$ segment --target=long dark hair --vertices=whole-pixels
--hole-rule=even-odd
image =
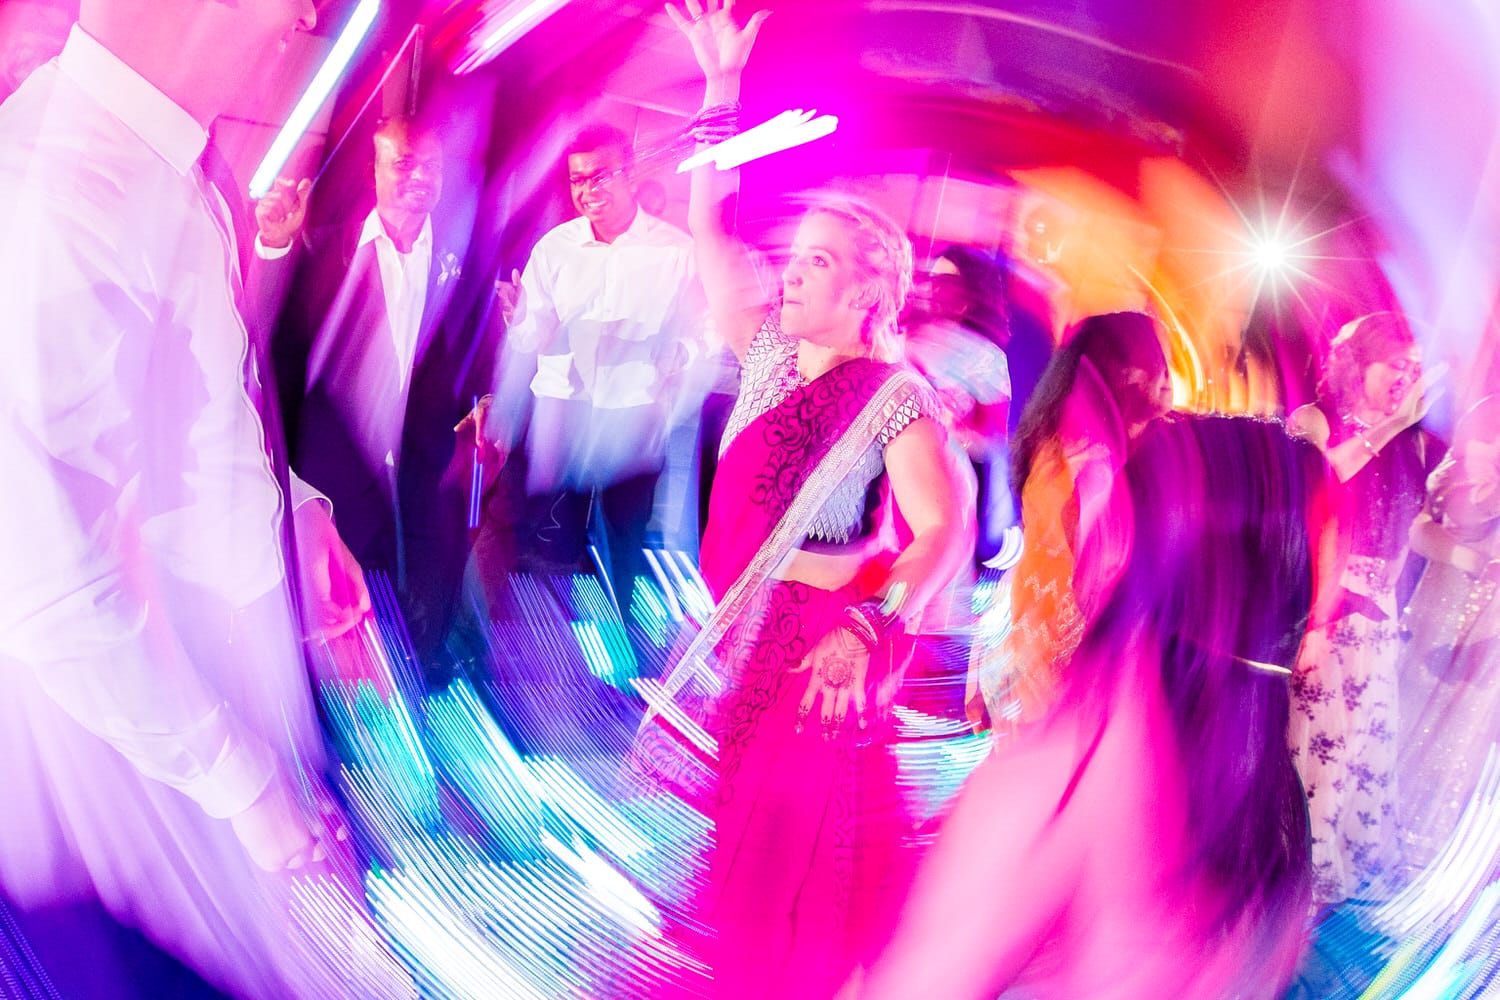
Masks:
[[[1086,634],[1075,659],[1078,684],[1107,684],[1109,669],[1130,648],[1160,651],[1160,677],[1186,778],[1194,873],[1204,875],[1223,894],[1225,925],[1262,916],[1267,948],[1286,919],[1302,920],[1311,893],[1310,830],[1304,791],[1288,750],[1291,676],[1309,615],[1313,592],[1313,533],[1308,518],[1326,476],[1326,464],[1314,446],[1288,437],[1279,423],[1246,417],[1190,416],[1158,422],[1144,434],[1124,471],[1135,535],[1122,580]]]
[[[1003,348],[1010,340],[1009,319],[1004,300],[1004,271],[994,258],[974,248],[955,244],[947,247],[938,255],[938,259],[945,259],[953,264],[964,290],[966,307],[959,323]]]
[[[1062,424],[1065,405],[1078,386],[1080,367],[1086,362],[1091,365],[1106,387],[1118,384],[1117,375],[1132,366],[1155,371],[1165,369],[1166,362],[1152,317],[1136,312],[1118,312],[1087,317],[1078,324],[1050,360],[1026,405],[1012,440],[1011,486],[1014,495],[1019,498],[1038,451],[1057,435]]]

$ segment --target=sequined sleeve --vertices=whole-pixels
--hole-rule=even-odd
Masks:
[[[891,402],[877,438],[861,457],[851,474],[832,491],[814,519],[808,533],[809,539],[842,544],[865,533],[876,504],[878,482],[884,471],[883,451],[885,447],[913,422],[924,417],[938,418],[940,411],[936,395],[925,382],[918,382]]]
[[[758,417],[781,402],[795,385],[796,341],[781,332],[778,315],[771,313],[766,319],[750,344],[741,365],[740,390],[730,414],[720,445],[721,456],[741,431]]]
[[[880,433],[879,440],[882,450],[913,422],[922,418],[940,419],[941,407],[936,394],[925,381],[913,386],[892,404],[891,411]]]

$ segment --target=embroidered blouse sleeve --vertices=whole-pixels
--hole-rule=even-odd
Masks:
[[[792,370],[789,366],[795,363],[796,343],[781,331],[778,316],[773,312],[767,317],[748,348],[741,364],[740,390],[725,429],[720,448],[721,455],[747,425],[785,398],[790,387],[789,376]]]
[[[923,418],[941,419],[941,406],[935,393],[925,381],[918,380],[911,385],[893,401],[879,436],[879,442],[882,450],[914,421]]]

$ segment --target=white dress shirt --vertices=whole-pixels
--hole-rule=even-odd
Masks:
[[[700,352],[704,325],[702,295],[696,278],[691,237],[677,228],[638,209],[629,228],[610,244],[596,239],[589,219],[582,216],[552,229],[535,246],[523,274],[516,316],[508,331],[496,396],[501,402],[490,428],[501,441],[514,442],[521,422],[516,398],[524,379],[529,379],[528,492],[539,493],[558,488],[593,489],[661,468],[680,375]]]
[[[283,504],[264,445],[261,422],[243,383],[249,342],[231,290],[234,258],[209,187],[197,165],[207,137],[195,119],[76,26],[57,60],[38,69],[0,109],[0,214],[9,226],[0,248],[0,302],[4,302],[4,364],[0,364],[0,465],[8,482],[0,498],[0,667],[26,670],[73,719],[117,748],[139,771],[187,793],[212,816],[233,816],[255,801],[274,771],[267,737],[304,729],[309,707],[280,545]],[[251,681],[272,693],[259,701],[242,695]]]
[[[409,253],[399,251],[380,219],[376,209],[366,218],[357,246],[374,243],[393,346],[404,392],[409,386],[422,321],[432,257],[433,235],[430,217],[425,222]]]
[[[507,335],[514,350],[537,354],[537,371],[529,386],[537,398],[586,400],[599,410],[630,408],[657,402],[665,379],[692,359],[702,335],[702,312],[692,301],[696,285],[692,239],[681,230],[638,209],[628,229],[610,244],[595,238],[589,219],[580,216],[553,229],[536,244],[522,276],[518,314]]]

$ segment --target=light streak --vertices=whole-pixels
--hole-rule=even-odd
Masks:
[[[503,18],[497,26],[472,48],[467,56],[457,64],[454,71],[457,75],[467,74],[493,60],[522,35],[566,5],[567,0],[532,0],[519,6],[511,4],[492,14],[487,15],[487,22]]]
[[[360,0],[312,81],[299,100],[252,177],[248,192],[252,199],[260,199],[270,190],[279,172],[283,168],[308,128],[315,114],[330,94],[374,22],[380,6],[379,0]]]
[[[681,173],[712,162],[720,170],[732,169],[759,158],[822,138],[837,130],[838,118],[830,115],[817,116],[816,110],[793,109],[785,112],[755,127],[698,152],[678,165],[676,172]]]

